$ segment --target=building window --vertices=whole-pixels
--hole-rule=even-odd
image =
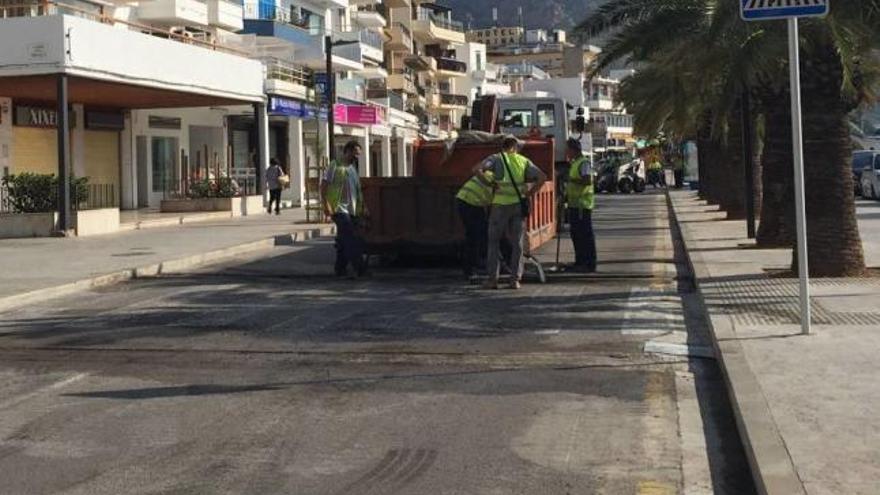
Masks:
[[[543,128],[552,128],[556,126],[555,117],[555,106],[552,104],[539,104],[537,108],[537,126]]]

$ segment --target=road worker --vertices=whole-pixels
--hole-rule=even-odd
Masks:
[[[335,272],[337,276],[360,277],[366,275],[366,263],[364,259],[364,242],[358,231],[361,223],[367,214],[357,167],[362,148],[356,141],[351,140],[344,147],[342,160],[333,160],[323,176],[320,188],[325,214],[332,218],[336,226],[336,253]],[[353,271],[349,272],[349,265]]]
[[[501,240],[505,233],[512,246],[510,288],[519,290],[523,271],[524,237],[528,203],[547,180],[547,175],[524,156],[518,153],[519,140],[512,136],[506,136],[502,142],[502,150],[476,166],[473,171],[477,178],[484,177],[483,172],[492,172],[492,182],[495,188],[489,220],[488,235],[488,260],[487,265],[488,279],[483,286],[488,289],[497,289],[500,264],[500,252]]]
[[[471,279],[475,276],[476,269],[483,264],[487,251],[488,219],[488,209],[492,202],[494,192],[492,172],[483,172],[473,176],[461,187],[456,196],[457,209],[465,230],[465,241],[463,257],[463,268],[465,276]]]
[[[592,213],[595,206],[595,188],[592,167],[588,158],[583,155],[580,142],[570,138],[567,142],[567,158],[570,164],[566,190],[567,215],[569,220],[571,237],[575,253],[575,262],[572,270],[577,272],[591,273],[596,271],[597,257],[596,244],[592,220]]]

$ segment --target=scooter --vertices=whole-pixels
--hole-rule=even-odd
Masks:
[[[629,194],[634,192],[639,193],[644,192],[646,185],[645,180],[641,175],[641,162],[637,159],[619,168],[619,178],[617,182],[617,188],[620,193],[625,194]]]

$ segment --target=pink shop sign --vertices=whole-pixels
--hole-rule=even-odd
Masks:
[[[356,125],[374,125],[382,123],[382,119],[377,107],[366,105],[354,105],[336,104],[334,108],[334,117],[337,123],[341,124]]]

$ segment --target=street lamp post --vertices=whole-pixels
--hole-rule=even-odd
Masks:
[[[325,38],[326,74],[327,74],[325,92],[328,103],[328,154],[331,161],[335,159],[335,119],[334,110],[336,97],[335,96],[335,83],[333,73],[332,52],[333,46],[332,37],[328,33]]]

